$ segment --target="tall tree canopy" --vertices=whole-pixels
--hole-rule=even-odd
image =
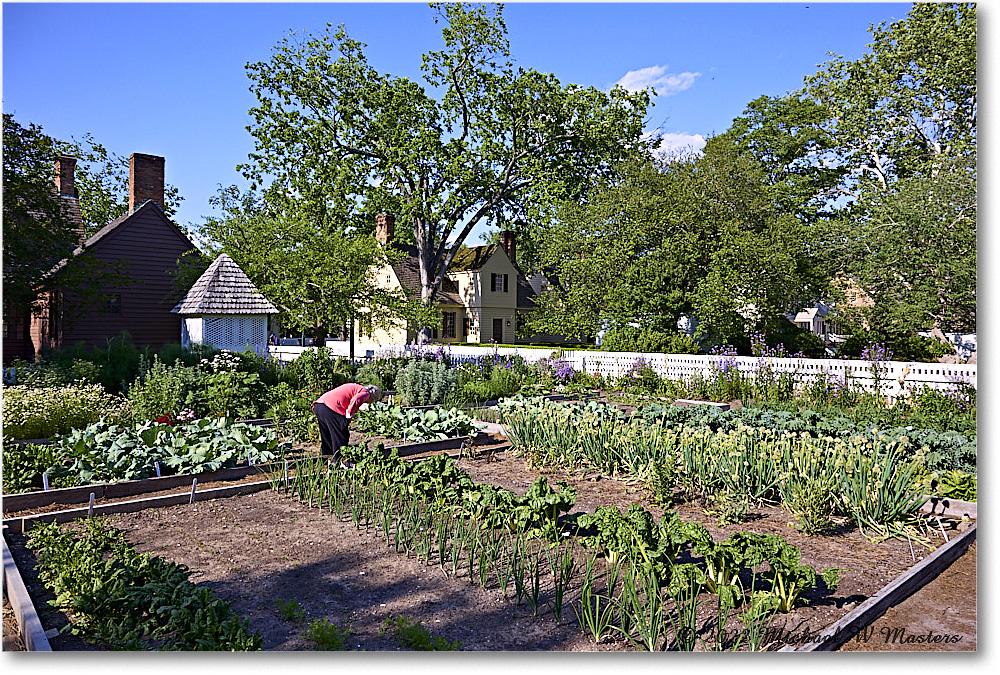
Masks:
[[[23,127],[10,113],[3,113],[3,312],[25,312],[35,300],[39,287],[55,263],[72,252],[80,237],[69,215],[66,203],[56,192],[54,160],[58,154],[57,142],[34,123]]]
[[[937,327],[947,331],[974,331],[976,306],[976,160],[977,139],[976,16],[974,4],[915,4],[904,20],[872,27],[871,51],[855,62],[837,57],[808,79],[803,94],[825,106],[830,116],[818,126],[833,138],[837,162],[847,169],[840,190],[850,198],[837,227],[822,246],[832,270],[841,271],[876,303],[870,309],[856,308],[844,316],[858,315],[872,328],[917,330]]]
[[[560,225],[536,232],[542,252],[541,263],[556,284],[542,297],[527,326],[533,330],[581,336],[638,322],[643,329],[663,333],[676,332],[680,316],[695,313],[703,336],[740,344],[751,330],[779,333],[786,314],[819,297],[823,282],[809,266],[807,225],[780,213],[766,177],[766,168],[723,137],[711,139],[701,155],[690,155],[661,162],[650,157],[623,166],[620,178],[606,182],[582,203],[563,203]]]
[[[418,251],[422,300],[432,303],[453,257],[477,223],[501,225],[515,219],[536,220],[545,214],[555,198],[579,198],[593,182],[608,173],[616,160],[641,147],[643,118],[650,101],[647,92],[630,93],[618,87],[609,92],[560,83],[553,75],[512,66],[501,5],[448,4],[432,5],[441,24],[444,47],[423,55],[423,85],[408,78],[379,73],[366,62],[363,44],[349,38],[343,26],[301,40],[283,39],[269,60],[246,66],[259,104],[251,110],[256,147],[243,171],[258,184],[270,179],[269,196],[275,202],[298,201],[300,212],[319,222],[332,220],[347,224],[383,211],[397,215],[397,225],[410,228]]]
[[[873,39],[868,52],[854,62],[837,55],[805,79],[803,88],[784,97],[762,97],[752,102],[723,136],[764,169],[762,178],[779,212],[810,226],[805,232],[814,271],[821,277],[842,279],[829,290],[844,322],[885,332],[914,331],[936,327],[956,331],[974,331],[976,299],[976,147],[977,143],[976,20],[974,4],[916,3],[903,20],[870,27]],[[850,299],[859,291],[874,302],[868,306],[853,306]]]
[[[73,219],[68,201],[56,192],[55,159],[61,155],[72,156],[83,162],[76,165],[76,185],[84,236],[91,234],[114,218],[124,213],[127,206],[127,160],[110,154],[88,135],[84,141],[62,141],[49,136],[36,124],[21,125],[12,114],[3,114],[3,311],[24,315],[39,308],[34,303],[42,291],[71,291],[75,301],[64,297],[63,312],[68,322],[91,309],[105,286],[127,283],[126,263],[102,263],[88,256],[73,256],[72,252],[80,242],[81,233]],[[55,275],[51,272],[61,259],[68,260]],[[178,200],[175,189],[170,189],[174,202]],[[123,161],[125,173],[115,170]]]

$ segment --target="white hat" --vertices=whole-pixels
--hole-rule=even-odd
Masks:
[[[371,397],[371,401],[375,402],[379,401],[382,397],[382,392],[380,388],[376,385],[365,385],[365,387],[368,391]]]

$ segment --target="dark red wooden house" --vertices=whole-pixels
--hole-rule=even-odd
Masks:
[[[73,256],[88,256],[111,268],[117,268],[125,278],[118,283],[100,288],[98,299],[82,305],[80,297],[61,291],[51,291],[41,294],[38,303],[39,312],[31,317],[28,335],[4,328],[4,363],[21,354],[32,358],[44,349],[75,345],[80,342],[101,347],[124,331],[129,333],[133,344],[157,349],[168,343],[179,343],[181,335],[180,317],[170,311],[184,292],[175,290],[175,275],[181,255],[195,247],[186,235],[164,212],[164,158],[136,153],[129,157],[129,213],[108,224],[74,250]],[[76,198],[71,179],[61,169],[59,189],[64,198]],[[66,259],[57,265],[53,274],[54,286],[58,288],[58,275],[66,263]],[[19,337],[23,342],[26,336],[30,345],[15,344]],[[8,345],[8,331],[13,338]]]

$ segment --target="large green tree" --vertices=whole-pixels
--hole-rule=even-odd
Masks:
[[[56,192],[54,161],[57,154],[57,142],[35,124],[20,125],[10,113],[3,113],[3,312],[25,313],[37,297],[38,289],[55,263],[70,254],[77,243],[79,235],[69,216],[66,203]]]
[[[579,336],[592,335],[602,328],[614,330],[636,322],[645,330],[670,334],[683,314],[696,314],[702,334],[716,341],[745,342],[748,331],[779,332],[785,315],[819,296],[823,280],[811,271],[807,245],[808,225],[780,212],[763,166],[725,137],[711,139],[701,155],[689,155],[660,162],[651,157],[624,165],[618,178],[606,182],[582,203],[565,203],[560,211],[561,223],[533,234],[541,244],[542,264],[556,284],[540,300],[527,325],[533,330]]]
[[[975,330],[976,282],[976,155],[977,135],[976,12],[973,4],[914,4],[904,19],[871,27],[873,40],[864,56],[854,61],[836,56],[806,78],[802,89],[783,97],[763,97],[752,102],[724,135],[765,168],[774,199],[782,211],[810,224],[807,238],[814,268],[828,278],[840,278],[830,289],[842,322],[890,333],[912,332],[933,327],[957,331]],[[875,304],[853,307],[851,300],[859,292]]]
[[[431,6],[442,25],[443,49],[423,55],[423,85],[408,78],[379,73],[366,62],[363,44],[349,38],[343,26],[302,40],[283,39],[268,61],[247,65],[259,104],[250,111],[256,147],[243,171],[259,184],[268,179],[271,199],[298,202],[297,211],[317,221],[355,223],[359,214],[394,213],[400,226],[410,229],[418,252],[422,301],[432,303],[453,257],[476,225],[486,223],[501,227],[514,220],[530,221],[543,218],[556,198],[579,198],[592,183],[608,173],[615,161],[639,149],[649,94],[563,85],[552,75],[512,65],[501,5],[448,4]]]
[[[974,331],[976,307],[976,155],[977,141],[976,14],[974,4],[916,3],[904,20],[872,27],[873,40],[869,52],[855,62],[836,57],[806,81],[804,94],[819,102],[830,112],[827,120],[817,125],[833,139],[836,161],[848,169],[840,190],[849,198],[836,228],[820,248],[832,270],[844,273],[852,282],[839,287],[844,317],[883,331],[916,330],[936,327],[946,331]],[[873,307],[850,309],[845,292],[855,286],[875,302]]]

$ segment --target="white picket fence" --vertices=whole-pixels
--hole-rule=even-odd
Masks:
[[[629,373],[641,359],[661,377],[672,379],[685,379],[699,374],[706,379],[712,376],[713,364],[719,364],[724,359],[734,364],[743,373],[753,373],[764,366],[776,373],[794,373],[797,382],[804,385],[821,377],[836,376],[851,383],[851,387],[862,386],[871,391],[878,378],[880,392],[887,396],[895,398],[908,389],[926,384],[934,388],[944,389],[958,382],[977,385],[977,365],[905,362],[891,361],[874,364],[868,361],[836,359],[728,357],[701,355],[648,354],[627,352],[614,352],[566,351],[563,356],[578,369],[615,378]]]
[[[714,364],[727,360],[742,372],[750,374],[765,366],[775,373],[792,373],[802,386],[822,376],[836,376],[850,383],[853,389],[860,386],[872,391],[877,375],[880,392],[894,399],[906,390],[926,384],[933,388],[944,389],[959,381],[977,387],[977,365],[905,362],[891,361],[874,364],[869,361],[834,359],[732,357],[697,355],[564,350],[561,357],[578,370],[593,374],[600,373],[606,377],[617,378],[630,372],[637,363],[646,362],[661,378],[686,379],[700,374],[703,378],[712,378]],[[453,357],[474,357],[486,355],[520,355],[527,363],[551,357],[553,350],[548,348],[504,347],[495,348],[454,345],[442,345],[443,351]],[[414,346],[355,343],[355,358],[409,354],[416,350]],[[281,360],[292,360],[308,347],[272,346],[269,351]],[[338,356],[349,356],[349,346],[347,342],[327,341],[327,347]],[[422,348],[433,350],[436,346]]]

